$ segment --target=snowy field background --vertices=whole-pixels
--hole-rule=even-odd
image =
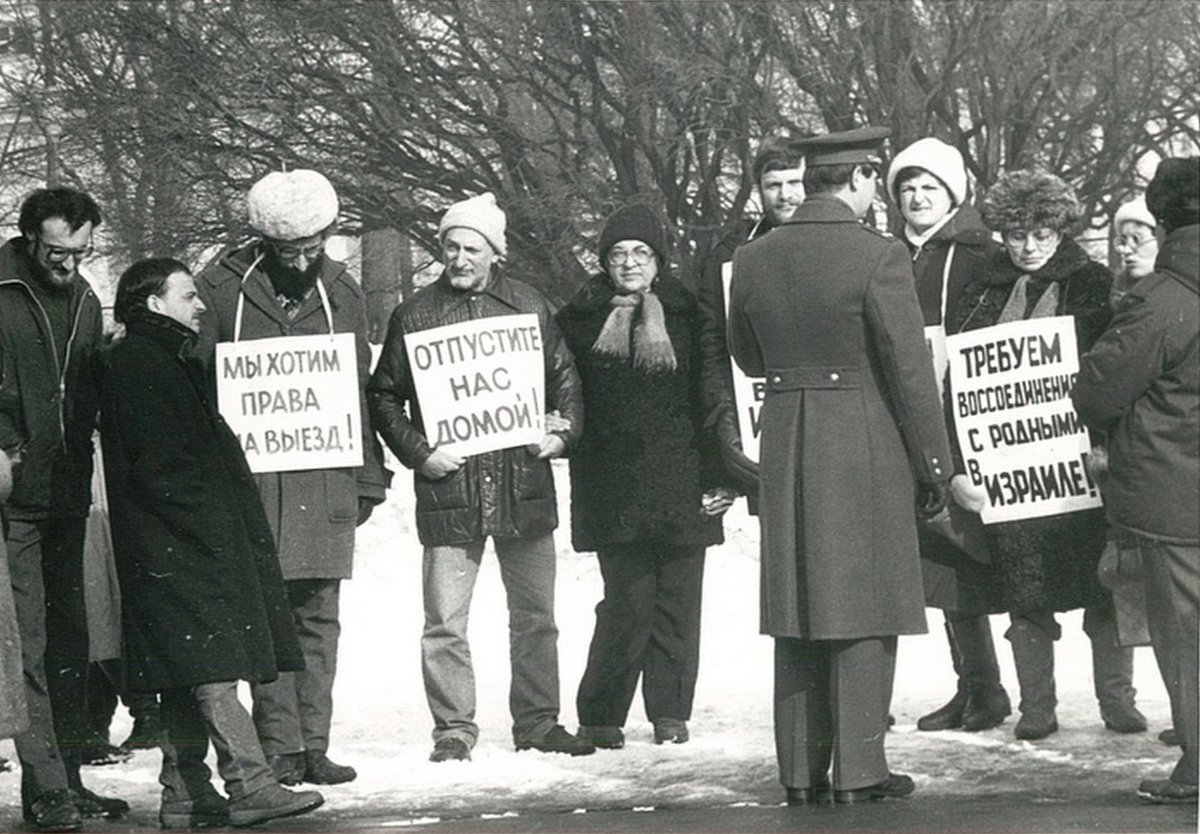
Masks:
[[[486,554],[474,600],[470,630],[478,688],[480,738],[470,763],[429,764],[431,719],[424,699],[419,664],[421,550],[413,525],[411,473],[390,461],[397,475],[388,500],[360,530],[355,579],[343,584],[341,648],[331,758],[358,768],[357,782],[322,788],[327,804],[315,814],[335,825],[368,816],[389,825],[505,814],[641,808],[687,808],[778,804],[782,799],[774,758],[771,715],[772,643],[758,633],[758,526],[740,500],[726,518],[726,545],[710,549],[705,579],[701,666],[689,744],[656,746],[638,696],[626,726],[626,749],[577,758],[513,750],[508,711],[507,615],[494,553]],[[1090,651],[1078,611],[1060,616],[1065,636],[1056,646],[1060,732],[1035,745],[1012,738],[1015,716],[996,729],[978,734],[916,732],[916,719],[949,699],[955,684],[939,612],[930,610],[928,635],[901,638],[893,710],[898,723],[887,739],[891,768],[914,776],[919,796],[950,798],[972,794],[1023,793],[1032,802],[1057,802],[1068,796],[1111,794],[1130,796],[1140,778],[1167,774],[1179,751],[1160,744],[1155,735],[1170,724],[1168,701],[1149,647],[1136,651],[1135,683],[1151,732],[1126,737],[1103,729],[1092,692]],[[563,724],[575,730],[574,692],[583,670],[602,581],[594,555],[574,553],[570,546],[566,465],[556,464],[560,510],[557,604]],[[124,765],[84,769],[84,782],[94,790],[125,797],[134,807],[126,824],[89,823],[89,830],[157,828],[159,752],[144,750]],[[0,832],[19,826],[19,773],[0,774]],[[991,618],[1005,685],[1016,704],[1018,694],[1009,647],[1002,637],[1007,618]],[[114,744],[125,738],[131,723],[122,708],[112,730]],[[12,743],[0,742],[0,754],[13,759]]]

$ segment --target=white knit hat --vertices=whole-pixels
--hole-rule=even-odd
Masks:
[[[287,172],[271,172],[252,185],[247,197],[247,209],[250,226],[265,237],[283,241],[297,240],[315,235],[333,224],[338,215],[339,207],[337,194],[328,179],[317,171],[299,169]]]
[[[507,255],[506,232],[506,215],[497,205],[494,193],[486,192],[453,204],[443,215],[438,228],[438,240],[442,239],[449,229],[459,227],[471,229],[482,235],[499,255],[503,256]]]
[[[1138,197],[1130,201],[1126,202],[1119,207],[1114,217],[1113,224],[1113,229],[1119,232],[1121,226],[1124,222],[1131,221],[1143,224],[1152,229],[1157,226],[1157,222],[1149,210],[1144,197]]]
[[[938,178],[948,190],[956,207],[963,205],[967,196],[967,176],[962,155],[956,148],[934,137],[927,137],[915,141],[895,156],[888,170],[886,181],[887,191],[895,203],[899,202],[896,179],[899,173],[906,168],[915,167],[928,172]]]

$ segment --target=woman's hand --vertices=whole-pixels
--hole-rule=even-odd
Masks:
[[[701,501],[701,514],[711,517],[723,515],[731,506],[736,497],[734,492],[724,487],[718,487],[703,493]]]
[[[962,507],[972,512],[979,513],[987,506],[987,494],[983,487],[973,484],[968,476],[961,474],[953,476],[950,482],[950,493],[954,500]]]

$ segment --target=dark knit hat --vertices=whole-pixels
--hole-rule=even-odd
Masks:
[[[645,243],[655,252],[660,262],[666,262],[668,247],[663,226],[658,217],[649,207],[643,204],[633,204],[617,210],[608,217],[598,242],[598,253],[602,264],[606,263],[609,250],[617,243],[623,240],[637,240]]]
[[[1185,226],[1200,223],[1200,157],[1193,156],[1186,158],[1168,158],[1161,161],[1145,195],[1147,207],[1162,227],[1168,231]]]

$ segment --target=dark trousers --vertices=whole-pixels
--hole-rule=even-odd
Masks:
[[[596,623],[587,663],[576,700],[580,724],[590,726],[624,726],[640,676],[645,708],[648,719],[673,718],[684,720],[690,719],[698,669],[701,601],[705,547],[646,543],[612,546],[597,551],[604,583],[604,599],[596,606]]]
[[[339,612],[340,580],[334,579],[287,580],[286,587],[294,622],[305,662],[305,670],[297,672],[283,672],[271,683],[252,684],[253,717],[263,749],[267,755],[289,754],[304,751],[324,752],[328,750],[333,707],[332,693],[336,671],[338,645],[340,633]]]
[[[22,769],[22,797],[27,804],[46,791],[68,787],[68,768],[75,782],[79,773],[77,759],[64,764],[63,756],[69,757],[70,745],[82,743],[88,734],[87,705],[88,638],[83,588],[83,568],[84,519],[8,520],[6,537],[13,594],[22,644],[23,673],[30,720],[29,729],[14,740]]]
[[[1148,627],[1155,656],[1169,696],[1173,725],[1180,737],[1183,751],[1170,779],[1194,786],[1198,779],[1198,724],[1200,717],[1200,547],[1170,544],[1138,536],[1137,545],[1142,556]]]
[[[776,746],[781,782],[785,787],[810,788],[828,783],[831,764],[834,789],[851,790],[881,783],[890,775],[883,747],[894,676],[897,641],[895,635],[848,640],[817,641],[786,638],[775,639],[774,707]]]

